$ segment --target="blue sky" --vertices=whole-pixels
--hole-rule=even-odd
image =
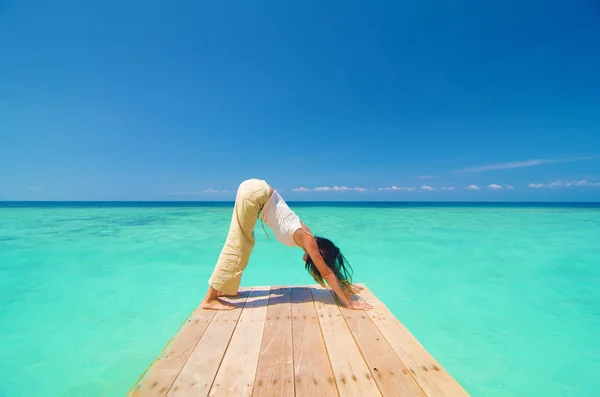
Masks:
[[[76,1],[32,2],[0,0],[0,200],[231,200],[238,183],[249,177],[265,178],[289,200],[600,200],[600,3],[593,0],[571,2],[547,0],[487,2],[476,0],[453,2],[438,0],[374,2],[270,1],[198,2],[119,1],[87,2]]]

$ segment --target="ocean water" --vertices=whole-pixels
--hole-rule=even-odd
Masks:
[[[473,396],[597,396],[600,389],[600,205],[589,204],[474,204],[290,203],[315,233],[332,238],[353,266],[355,281],[366,283],[421,342]],[[227,232],[233,204],[229,203],[0,203],[0,397],[41,396],[117,396],[125,394],[204,296],[209,278]],[[242,285],[302,284],[313,282],[303,269],[302,252],[267,239],[258,222],[256,230],[257,243]]]

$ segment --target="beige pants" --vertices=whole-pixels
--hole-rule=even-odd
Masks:
[[[209,282],[210,286],[217,290],[226,294],[237,294],[242,274],[247,265],[255,243],[254,228],[260,212],[270,196],[270,187],[264,180],[250,179],[241,183],[238,189],[231,222],[227,238]]]

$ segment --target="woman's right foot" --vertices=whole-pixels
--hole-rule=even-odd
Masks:
[[[238,307],[234,304],[220,299],[216,299],[211,301],[206,302],[202,302],[200,305],[201,308],[207,310],[232,310]]]

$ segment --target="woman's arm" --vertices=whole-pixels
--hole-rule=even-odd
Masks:
[[[372,309],[372,306],[366,303],[351,301],[344,292],[336,276],[326,264],[319,251],[318,246],[314,237],[302,232],[302,239],[303,247],[321,274],[328,284],[345,305],[347,307],[352,309],[365,310]]]

